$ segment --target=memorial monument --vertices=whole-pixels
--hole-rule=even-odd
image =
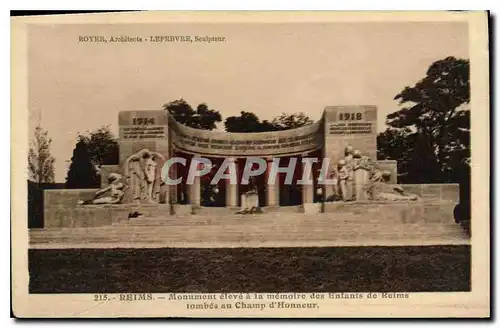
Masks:
[[[194,129],[180,124],[166,110],[149,110],[123,111],[119,113],[119,164],[101,166],[101,190],[49,190],[45,192],[45,227],[53,227],[106,225],[128,217],[177,217],[218,213],[227,215],[278,212],[315,214],[320,213],[336,213],[341,207],[354,212],[376,206],[382,211],[392,203],[415,204],[401,209],[417,216],[429,213],[426,209],[437,202],[447,210],[458,202],[459,189],[457,184],[397,185],[397,162],[392,160],[377,161],[377,108],[373,106],[331,106],[325,108],[321,119],[313,124],[290,130],[256,133],[231,133]],[[260,175],[245,182],[244,171],[250,158],[262,160]],[[296,189],[300,195],[300,203],[290,204],[290,198],[279,193]],[[215,171],[221,171],[228,179],[218,179],[210,190],[205,177],[213,177]],[[207,176],[195,175],[190,177],[191,162]],[[207,190],[215,191],[208,202],[201,203],[202,197]],[[201,158],[212,159],[211,165],[196,162]],[[176,185],[166,182],[171,181],[180,181]],[[213,207],[202,206],[208,203]],[[213,206],[223,207],[217,210]]]

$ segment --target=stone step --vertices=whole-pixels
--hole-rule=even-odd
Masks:
[[[285,233],[276,233],[276,231],[260,231],[256,232],[250,231],[225,231],[222,235],[219,230],[217,234],[212,231],[193,231],[189,232],[177,231],[165,231],[153,233],[146,231],[122,231],[114,233],[104,232],[82,233],[68,234],[58,233],[30,234],[30,237],[37,238],[75,238],[110,237],[121,236],[119,237],[134,236],[143,236],[147,238],[153,238],[160,237],[164,238],[181,237],[202,236],[223,238],[234,235],[245,235],[257,237],[260,236],[268,236],[276,238],[294,238],[304,236],[322,237],[331,236],[370,236],[374,237],[378,236],[401,235],[417,235],[421,237],[443,235],[466,235],[457,230],[413,231],[407,231],[401,230],[399,231],[329,231],[322,232],[310,231],[306,232],[300,231],[288,231]]]
[[[360,232],[356,231],[346,232],[326,232],[322,233],[312,232],[289,231],[285,233],[263,232],[256,233],[239,231],[227,232],[223,234],[206,231],[187,232],[172,232],[152,233],[145,231],[140,232],[134,231],[113,233],[73,234],[40,234],[42,235],[30,234],[31,240],[38,240],[42,239],[53,240],[59,239],[64,240],[85,240],[100,239],[126,241],[130,239],[157,240],[164,240],[179,239],[181,240],[194,238],[198,240],[211,239],[221,240],[230,239],[236,236],[247,237],[253,239],[266,238],[279,240],[284,239],[322,239],[349,238],[366,236],[368,238],[384,238],[392,236],[407,237],[429,238],[442,236],[457,237],[465,237],[465,234],[455,231],[429,231],[419,232],[397,231],[375,232]]]
[[[30,241],[35,244],[60,244],[64,245],[93,243],[110,245],[128,243],[149,244],[182,245],[186,243],[190,245],[206,244],[250,242],[257,246],[260,241],[270,244],[309,244],[319,243],[326,244],[333,241],[342,241],[371,243],[375,240],[401,241],[400,244],[404,244],[404,240],[425,240],[426,242],[446,240],[469,240],[460,226],[454,223],[451,213],[448,221],[426,222],[427,216],[417,216],[418,222],[409,215],[402,215],[398,210],[382,212],[354,210],[351,206],[349,211],[341,211],[311,215],[296,213],[269,212],[264,214],[249,215],[227,214],[227,208],[203,208],[204,213],[192,215],[178,215],[174,216],[165,214],[166,207],[161,207],[159,211],[149,207],[149,216],[129,219],[120,219],[112,225],[99,227],[34,229],[30,229]]]
[[[401,245],[406,241],[416,240],[425,241],[432,244],[432,240],[441,241],[443,240],[468,242],[468,239],[451,236],[435,236],[432,238],[423,238],[417,235],[388,235],[384,236],[371,237],[367,236],[363,237],[357,236],[344,236],[337,238],[320,238],[312,239],[306,236],[294,238],[293,240],[285,238],[271,238],[263,236],[258,238],[254,238],[246,236],[232,236],[224,238],[206,238],[202,240],[198,238],[171,238],[167,239],[163,238],[144,238],[132,237],[126,240],[119,238],[97,237],[82,239],[74,239],[66,238],[38,240],[32,242],[38,244],[100,244],[118,244],[122,243],[153,244],[168,244],[175,243],[181,246],[183,243],[198,244],[211,243],[215,244],[219,243],[242,242],[253,242],[257,244],[260,242],[273,242],[279,244],[285,244],[292,241],[295,244],[302,242],[307,243],[313,242],[322,243],[330,243],[335,244],[336,242],[349,241],[361,244],[368,242],[369,243],[376,241],[401,241]]]
[[[191,222],[187,223],[183,222],[166,222],[160,223],[144,222],[117,224],[108,227],[111,230],[125,228],[141,227],[153,229],[159,229],[172,227],[197,228],[205,228],[212,227],[215,229],[223,229],[234,228],[243,229],[279,227],[297,227],[307,229],[311,227],[325,229],[339,229],[348,228],[346,229],[357,228],[364,229],[366,228],[381,227],[400,226],[408,228],[413,226],[417,227],[426,225],[426,223],[416,223],[412,222],[404,223],[397,223],[389,224],[386,222],[373,221],[360,223],[355,221],[331,222],[287,222],[285,223],[272,221],[257,224],[243,223],[237,223],[233,222],[224,224],[216,224],[208,222]],[[451,226],[455,225],[452,221],[448,224]]]
[[[456,231],[462,228],[458,225],[454,224],[379,224],[366,224],[362,225],[356,224],[335,224],[321,225],[323,224],[309,225],[298,224],[292,225],[278,225],[270,223],[269,224],[251,225],[239,225],[227,224],[223,226],[212,225],[208,225],[200,227],[193,226],[190,230],[211,231],[217,232],[224,231],[299,231],[303,232],[312,231],[316,232],[329,231],[411,231],[417,232],[428,231]],[[64,228],[32,229],[30,233],[42,233],[46,234],[51,232],[75,234],[80,233],[103,232],[107,233],[121,231],[142,231],[152,233],[175,231],[186,231],[185,225],[171,225],[148,226],[146,225],[122,225],[96,227]]]
[[[299,223],[316,225],[321,223],[330,224],[333,222],[344,224],[351,223],[363,224],[370,223],[403,223],[407,222],[412,223],[418,223],[418,221],[407,218],[404,219],[391,217],[375,216],[371,217],[348,215],[318,215],[314,217],[309,217],[306,215],[299,215],[295,216],[285,216],[273,217],[267,216],[263,218],[256,216],[239,216],[218,218],[202,217],[187,218],[171,217],[141,217],[121,220],[115,223],[118,225],[167,225],[171,224],[188,225],[216,225],[239,224],[246,224],[250,223],[255,224],[277,223],[284,224],[292,224]],[[454,223],[453,217],[449,216],[449,223]]]

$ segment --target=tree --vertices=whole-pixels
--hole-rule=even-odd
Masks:
[[[409,166],[411,165],[413,148],[414,146],[414,135],[409,128],[399,129],[389,128],[377,136],[377,160],[397,160],[398,170],[398,180],[404,184],[407,180],[407,179],[412,177],[409,171]]]
[[[241,133],[256,132],[275,131],[275,128],[270,122],[266,121],[261,122],[255,114],[251,112],[241,111],[239,116],[233,116],[226,118],[224,123],[226,132],[237,132]]]
[[[222,121],[222,117],[218,111],[209,108],[205,103],[199,104],[195,111],[183,98],[173,101],[163,105],[164,109],[169,111],[170,114],[180,123],[196,129],[212,130],[216,128],[216,123]]]
[[[448,57],[432,64],[427,71],[427,75],[412,87],[405,87],[403,91],[396,95],[395,100],[399,100],[400,105],[405,105],[405,107],[387,116],[386,123],[393,129],[404,129],[406,137],[410,137],[415,141],[411,157],[414,167],[414,178],[418,180],[418,176],[426,176],[433,182],[449,182],[456,181],[456,175],[455,169],[465,159],[470,157],[470,112],[466,106],[470,100],[469,67],[469,60]]]
[[[301,127],[305,125],[312,124],[313,122],[305,113],[301,112],[297,113],[290,113],[292,114],[282,113],[280,116],[276,117],[272,120],[272,124],[279,130],[284,130],[296,128]]]
[[[55,158],[51,156],[50,149],[52,139],[48,136],[48,132],[44,130],[41,126],[37,126],[34,130],[34,135],[30,145],[28,157],[29,180],[38,183],[54,183],[54,166]]]
[[[88,146],[85,137],[79,136],[71,160],[71,162],[66,180],[66,188],[77,189],[94,188],[99,187],[100,183],[94,164],[93,164],[88,150]]]
[[[84,141],[87,145],[87,150],[92,163],[96,166],[107,165],[117,165],[119,162],[119,148],[118,143],[116,139],[110,130],[108,126],[104,126],[94,131],[91,131],[88,136],[81,135],[79,138]]]
[[[303,113],[290,114],[282,113],[280,116],[276,117],[270,122],[266,120],[260,121],[256,114],[251,112],[241,111],[239,116],[228,117],[224,122],[225,128],[227,132],[240,132],[244,133],[255,132],[260,132],[277,131],[291,129],[310,124],[313,122],[310,118]]]

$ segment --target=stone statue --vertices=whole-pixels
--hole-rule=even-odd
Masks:
[[[94,205],[103,204],[116,204],[120,203],[124,195],[124,190],[129,187],[119,181],[122,179],[122,175],[117,173],[111,173],[108,178],[109,185],[106,187],[101,189],[96,192],[93,199],[84,201],[82,200],[78,201],[78,204],[81,205],[96,204]],[[104,196],[107,192],[110,195]]]
[[[361,152],[359,150],[355,150],[353,154],[353,162],[355,199],[359,201],[365,200],[369,200],[368,191],[368,187],[370,180],[371,172],[373,168],[373,164],[370,158],[366,156],[362,156]]]
[[[128,164],[129,179],[129,183],[132,189],[133,194],[132,198],[134,202],[140,202],[143,191],[143,187],[144,175],[141,169],[141,163],[139,158],[133,157],[135,158],[131,158]]]
[[[391,175],[391,171],[382,171],[374,169],[373,173],[370,179],[370,184],[368,190],[368,194],[370,195],[370,199],[374,200],[391,201],[416,201],[420,198],[418,196],[407,192],[399,186],[393,188],[394,193],[382,192],[377,192],[377,184],[383,183],[387,183],[390,179]]]
[[[327,196],[326,202],[327,201],[335,201],[339,199],[339,189],[338,174],[337,169],[336,167],[332,167],[330,170],[329,178],[332,180],[332,192],[331,196]]]
[[[344,151],[345,159],[344,157],[345,164],[345,168],[347,172],[348,177],[345,182],[345,193],[342,200],[349,201],[353,199],[354,192],[353,188],[354,178],[354,160],[353,153],[354,151],[352,147],[348,145],[345,149]]]
[[[144,185],[143,194],[143,200],[150,203],[156,203],[156,193],[157,192],[153,193],[154,189],[155,185],[156,181],[156,168],[157,164],[154,159],[152,154],[149,151],[145,150],[142,156],[142,168],[144,173],[144,177],[143,181]]]
[[[126,173],[132,193],[133,202],[138,203],[159,203],[160,199],[159,195],[160,191],[161,182],[159,169],[161,169],[157,160],[163,160],[163,157],[157,153],[153,153],[147,149],[143,149],[129,158],[125,165]]]
[[[348,192],[348,187],[347,187],[349,176],[349,172],[345,160],[342,159],[338,161],[337,170],[338,189],[339,191],[340,197],[343,201],[347,201],[350,200],[350,195]]]

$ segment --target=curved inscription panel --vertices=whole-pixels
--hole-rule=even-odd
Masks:
[[[182,125],[170,116],[169,120],[172,142],[178,149],[193,153],[220,156],[236,156],[240,157],[251,156],[275,156],[296,154],[315,150],[321,147],[322,143],[322,139],[319,132],[320,122],[295,129],[282,131],[265,132],[257,133],[230,133],[195,129]]]

